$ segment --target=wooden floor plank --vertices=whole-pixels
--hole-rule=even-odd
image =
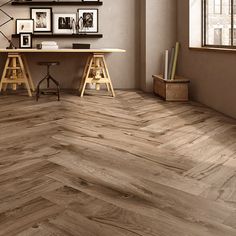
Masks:
[[[133,236],[137,235],[148,236],[175,236],[179,235],[198,236],[236,236],[236,162],[236,121],[195,102],[176,103],[163,101],[152,95],[137,91],[118,91],[115,99],[97,92],[80,99],[74,91],[63,92],[61,101],[57,102],[54,96],[43,96],[38,103],[27,97],[25,93],[9,91],[0,96],[0,235],[7,236],[78,236],[105,236],[118,235]]]

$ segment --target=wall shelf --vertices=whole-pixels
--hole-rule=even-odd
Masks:
[[[65,34],[33,34],[32,37],[35,38],[101,38],[104,36],[101,34],[75,34],[71,35]],[[17,34],[12,34],[12,38],[19,38],[19,35]]]
[[[86,2],[78,1],[67,1],[63,0],[65,1],[28,1],[20,2],[16,1],[12,2],[12,5],[22,6],[26,5],[31,6],[55,6],[67,5],[90,6],[99,6],[103,5],[103,2],[93,1]]]

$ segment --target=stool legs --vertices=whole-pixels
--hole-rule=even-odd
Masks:
[[[87,84],[96,84],[96,90],[100,90],[100,86],[101,84],[105,84],[107,88],[108,91],[111,92],[112,96],[115,97],[115,93],[112,84],[110,76],[105,59],[105,58],[104,54],[93,54],[92,56],[88,58],[84,71],[79,90],[81,98],[82,97],[83,97],[85,90]]]
[[[36,91],[36,100],[37,102],[40,96],[40,94],[56,94],[58,98],[58,101],[60,101],[60,88],[59,84],[52,76],[48,75],[46,77],[41,80],[38,84]],[[40,87],[43,82],[46,81],[47,83],[47,88],[49,88],[49,82],[50,80],[55,84],[57,88],[57,92],[50,92],[44,91],[40,91]]]
[[[3,88],[4,92],[7,88],[8,84],[10,84],[11,85],[13,90],[16,90],[18,85],[24,84],[26,87],[29,96],[32,97],[32,95],[31,90],[35,90],[34,86],[29,70],[28,66],[26,63],[26,58],[24,61],[22,56],[18,53],[9,53],[6,62],[2,76],[0,83],[0,92],[1,92]]]

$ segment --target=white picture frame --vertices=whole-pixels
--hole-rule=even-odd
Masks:
[[[30,11],[31,19],[35,20],[34,21],[34,32],[39,33],[47,33],[52,32],[52,8],[30,8]]]
[[[53,33],[56,34],[75,34],[76,32],[76,28],[77,14],[75,13],[54,13],[53,16]]]
[[[34,31],[34,20],[30,19],[16,19],[16,34],[25,33],[33,33]]]

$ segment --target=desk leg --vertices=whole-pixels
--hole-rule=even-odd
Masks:
[[[8,58],[7,58],[2,77],[0,85],[0,92],[3,88],[3,90],[6,90],[8,84],[10,84],[11,85],[13,90],[16,90],[18,85],[24,84],[26,86],[28,93],[29,96],[32,97],[31,88],[30,90],[29,80],[26,74],[26,72],[25,67],[20,54],[18,53],[8,53]]]
[[[85,67],[86,72],[85,75],[84,80],[82,80],[81,85],[81,92],[80,97],[83,97],[85,91],[86,85],[88,82],[92,67],[93,61],[93,57],[90,57],[87,62],[88,64],[85,66],[89,65],[88,66],[87,70]]]
[[[112,93],[112,96],[115,97],[115,93],[113,87],[110,75],[108,69],[105,58],[104,54],[103,56],[103,58],[102,62],[103,66],[102,67],[104,68],[107,79],[108,79],[108,83],[106,83],[107,87],[108,87],[108,91],[110,91],[109,89],[109,85]]]
[[[25,70],[29,83],[30,87],[33,92],[35,91],[35,86],[33,82],[29,67],[27,60],[25,56],[26,55],[22,55],[23,65],[24,63]]]
[[[92,61],[92,56],[88,56],[85,66],[82,78],[80,83],[79,92],[80,94],[82,91],[83,86],[85,82],[85,81],[88,71],[90,63],[91,59]]]
[[[7,74],[7,68],[10,63],[10,58],[8,57],[6,61],[2,76],[0,83],[0,91],[1,93],[2,89],[5,91],[7,87],[7,84],[4,84],[4,79],[6,78]]]
[[[19,62],[23,76],[24,79],[25,77],[26,82],[25,80],[25,85],[27,89],[29,96],[32,97],[32,95],[30,85],[27,74],[26,73],[26,72],[23,61],[21,57],[19,57]]]
[[[87,61],[80,87],[81,96],[82,98],[86,87],[86,84],[96,84],[96,90],[100,90],[100,86],[101,84],[105,84],[109,92],[111,91],[113,97],[115,97],[115,93],[113,88],[112,83],[108,69],[105,59],[105,58],[104,54],[100,54],[94,53],[92,57]]]
[[[13,79],[17,79],[17,70],[13,68],[16,68],[17,66],[17,59],[18,58],[14,57],[12,59],[12,69],[13,67],[12,72],[13,76],[12,77]],[[12,85],[12,89],[16,91],[17,87],[17,84],[15,83],[13,84]]]

